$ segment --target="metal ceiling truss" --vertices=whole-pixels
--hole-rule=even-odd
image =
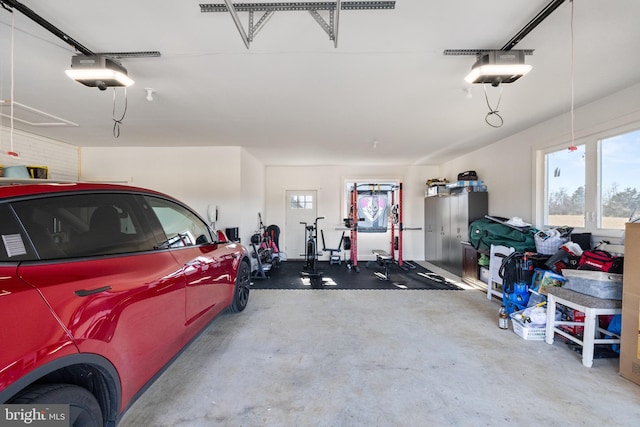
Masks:
[[[200,4],[201,12],[230,12],[247,50],[257,34],[276,11],[307,11],[327,34],[337,49],[338,41],[339,16],[341,10],[379,10],[395,8],[395,1],[344,1],[338,0],[334,2],[309,2],[261,3],[239,3],[234,5],[231,0],[225,0],[225,4]],[[248,12],[248,32],[244,29],[237,12]],[[264,12],[255,23],[254,12]],[[328,12],[328,22],[318,11]]]
[[[491,52],[495,51],[497,49],[445,49],[442,53],[446,56],[461,56],[468,55],[479,56],[484,53]],[[526,55],[532,55],[534,51],[533,49],[522,49],[521,51]]]
[[[541,11],[502,47],[499,49],[502,51],[509,51],[514,47],[528,34],[561,5],[563,4],[565,0],[551,0]],[[447,49],[443,51],[443,55],[474,55],[478,57],[484,53],[497,50],[477,49]],[[523,49],[522,51],[526,55],[533,55],[533,49]]]
[[[160,57],[161,53],[158,51],[132,51],[130,52],[99,52],[94,54],[97,55],[109,56],[109,57],[122,59],[123,58],[132,58],[155,57]]]

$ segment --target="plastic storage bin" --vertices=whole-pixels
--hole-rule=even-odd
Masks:
[[[618,274],[598,271],[580,270],[574,270],[566,269],[561,272],[568,280],[562,287],[587,295],[602,299],[622,300],[623,290],[623,274]]]
[[[516,315],[522,314],[524,310],[509,314],[512,321],[513,329],[514,333],[522,338],[526,340],[536,340],[540,341],[545,340],[546,336],[546,326],[544,325],[540,326],[536,325],[525,324],[522,320],[516,318]]]

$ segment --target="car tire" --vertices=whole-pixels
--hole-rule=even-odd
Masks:
[[[99,427],[103,426],[103,415],[99,404],[94,395],[84,388],[75,385],[61,384],[50,384],[30,387],[10,402],[16,404],[69,404],[69,425],[75,427]]]
[[[250,290],[250,281],[251,271],[249,263],[242,261],[239,266],[236,278],[232,303],[229,308],[231,312],[235,312],[235,313],[243,311],[246,307],[248,302]]]

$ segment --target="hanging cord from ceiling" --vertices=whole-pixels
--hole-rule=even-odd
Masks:
[[[491,107],[486,86],[486,84],[483,85],[484,90],[485,100],[490,111],[485,115],[485,122],[490,126],[495,128],[499,128],[503,125],[504,121],[498,110],[500,103],[502,95],[502,90],[503,86],[501,84],[499,87],[500,91],[498,100],[495,108]],[[495,123],[492,123],[491,118],[493,116],[499,120]]]
[[[571,44],[570,48],[571,54],[570,76],[571,98],[570,114],[571,118],[571,144],[568,149],[570,151],[575,151],[578,149],[575,145],[574,106],[575,93],[574,88],[574,4],[573,0],[571,0],[570,19],[570,36]]]
[[[15,41],[14,37],[15,29],[15,14],[11,13],[11,29],[10,52],[10,121],[10,150],[6,152],[7,155],[18,158],[19,154],[15,151],[14,146],[14,98],[14,51]]]
[[[118,120],[116,117],[116,89],[114,86],[113,91],[113,104],[112,117],[114,122],[113,133],[114,138],[119,138],[120,134],[120,127],[125,117],[127,110],[128,101],[127,100],[127,89],[128,88],[124,87],[124,108],[121,116]]]

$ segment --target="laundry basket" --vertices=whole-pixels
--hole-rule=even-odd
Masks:
[[[525,324],[522,320],[517,318],[519,313],[521,316],[524,310],[515,312],[510,315],[512,321],[513,329],[514,333],[522,338],[526,340],[545,340],[546,336],[546,327],[543,325],[537,325]]]

